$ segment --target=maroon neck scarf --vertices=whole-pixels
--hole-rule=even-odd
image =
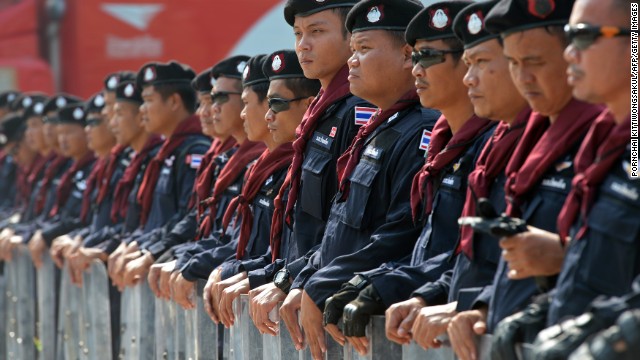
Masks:
[[[217,212],[217,205],[223,192],[235,181],[249,164],[260,156],[266,149],[264,143],[252,142],[246,139],[239,147],[221,171],[216,180],[211,196],[200,202],[198,212],[201,216],[208,206],[211,213],[201,221],[198,239],[209,236],[212,232]]]
[[[297,139],[293,143],[294,154],[291,165],[286,176],[285,181],[274,201],[274,215],[272,220],[271,235],[271,243],[279,243],[279,239],[282,235],[283,219],[285,219],[290,226],[292,223],[292,211],[298,196],[301,174],[301,170],[304,159],[304,154],[308,141],[317,127],[320,119],[331,105],[344,98],[350,95],[350,91],[348,79],[348,67],[346,64],[334,77],[326,89],[321,89],[318,95],[307,110],[301,123],[296,130]],[[282,200],[288,188],[289,190],[286,206],[286,210]]]
[[[631,139],[631,119],[630,115],[620,124],[616,124],[614,118],[607,109],[598,118],[591,127],[581,146],[574,163],[576,174],[572,181],[572,188],[558,217],[558,229],[562,243],[566,239],[575,220],[579,215],[582,221],[582,226],[576,235],[575,239],[579,239],[585,236],[588,213],[593,203],[597,187],[602,183],[609,171],[616,163],[624,152]]]
[[[160,136],[151,135],[148,139],[143,149],[138,153],[134,157],[115,187],[113,204],[111,210],[111,218],[114,223],[117,223],[119,218],[125,218],[128,207],[128,198],[135,184],[135,180],[139,173],[149,153],[163,142]]]
[[[506,168],[507,179],[505,186],[505,192],[507,203],[506,213],[511,216],[522,217],[521,209],[523,198],[539,181],[553,164],[562,156],[566,154],[577,142],[582,139],[593,121],[603,110],[601,106],[593,105],[573,99],[562,109],[554,123],[550,124],[549,118],[536,113],[533,114],[527,125],[523,135]]]
[[[475,114],[453,135],[444,115],[438,120],[433,130],[425,164],[419,172],[414,177],[411,190],[411,202],[412,212],[414,220],[418,220],[421,216],[420,211],[420,207],[422,200],[426,201],[424,210],[424,214],[428,214],[432,211],[434,185],[433,180],[438,177],[440,171],[463,153],[478,135],[484,132],[494,124],[490,120],[477,117]]]
[[[18,202],[19,206],[24,206],[26,207],[29,202],[29,198],[35,184],[45,165],[46,165],[47,159],[39,154],[37,154],[32,163],[28,168],[18,167],[18,173],[16,179],[16,184],[18,196]]]
[[[35,212],[37,215],[41,214],[44,209],[46,202],[47,197],[47,193],[52,182],[61,167],[65,165],[69,160],[69,158],[54,154],[54,158],[49,162],[43,178],[42,183],[36,198]]]
[[[289,166],[294,155],[294,150],[291,142],[281,145],[272,151],[265,150],[248,172],[241,194],[233,199],[230,203],[224,214],[222,227],[225,232],[233,216],[236,212],[241,219],[239,240],[236,257],[239,260],[243,258],[250,236],[253,223],[253,214],[250,205],[253,201],[267,179],[277,171],[285,168]]]
[[[198,202],[208,198],[211,194],[211,191],[213,187],[213,181],[214,171],[217,165],[214,159],[222,153],[229,150],[237,144],[233,137],[230,137],[223,142],[219,141],[215,141],[204,156],[200,165],[197,171],[194,188],[194,192],[190,200],[189,208],[193,208]]]
[[[156,156],[150,162],[145,173],[143,180],[137,195],[139,203],[141,204],[141,225],[145,225],[152,206],[154,192],[161,169],[164,162],[186,139],[189,136],[197,135],[202,133],[201,124],[197,116],[192,115],[181,122],[171,135],[164,143]]]
[[[73,184],[73,178],[78,171],[86,167],[95,161],[95,157],[93,153],[89,151],[82,159],[75,161],[72,165],[62,176],[59,184],[57,188],[57,196],[56,203],[50,212],[49,216],[52,217],[58,214],[58,213],[66,203],[71,192]]]
[[[475,169],[469,174],[468,181],[468,188],[464,207],[461,216],[475,216],[476,210],[476,199],[487,197],[492,183],[499,174],[504,171],[506,165],[525,129],[525,126],[531,114],[531,110],[528,108],[520,112],[520,113],[512,124],[501,122],[497,127],[490,141],[486,144],[479,157],[476,163]],[[461,238],[457,253],[463,251],[471,260],[473,247],[473,231],[468,225],[461,228]]]
[[[337,169],[339,184],[339,190],[341,194],[339,201],[344,201],[348,198],[350,181],[348,179],[358,163],[363,149],[364,144],[369,136],[381,125],[389,119],[390,117],[399,112],[416,105],[420,101],[415,89],[412,89],[401,97],[393,106],[386,110],[378,110],[372,117],[367,124],[361,127],[348,150],[338,159],[337,165]]]
[[[99,179],[99,186],[100,186],[98,194],[96,201],[96,204],[101,204],[107,196],[111,189],[110,188],[111,179],[119,163],[119,158],[128,146],[117,145],[113,147],[108,158],[108,164],[104,172]]]
[[[107,157],[97,159],[88,178],[86,182],[86,187],[83,193],[83,198],[81,211],[80,218],[82,222],[85,222],[91,206],[91,204],[93,201],[91,194],[101,180],[104,176],[106,172],[108,166],[111,159],[107,155]]]

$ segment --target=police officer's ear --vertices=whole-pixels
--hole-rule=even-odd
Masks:
[[[182,107],[184,107],[182,98],[179,93],[175,92],[174,92],[167,98],[167,102],[170,107],[171,110],[175,112],[179,111]]]
[[[402,48],[403,60],[403,69],[407,69],[411,70],[413,69],[412,56],[412,52],[413,48],[408,44],[404,44]]]
[[[304,105],[305,109],[308,109],[311,104],[315,98],[314,96],[311,96],[303,100],[302,101]]]

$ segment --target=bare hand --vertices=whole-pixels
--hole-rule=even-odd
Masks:
[[[508,277],[515,280],[528,278],[534,276],[549,276],[557,274],[560,272],[564,258],[564,250],[560,243],[560,237],[556,234],[529,226],[529,231],[515,235],[511,237],[501,239],[499,245],[503,249],[502,254],[503,259],[508,263],[509,268]]]
[[[385,332],[388,339],[399,344],[404,345],[409,344],[412,338],[411,331],[414,321],[420,309],[427,305],[422,298],[415,297],[408,300],[394,304],[386,310],[385,317]]]
[[[457,314],[455,310],[457,303],[444,304],[446,305],[423,307],[418,313],[412,328],[412,332],[413,340],[420,346],[425,349],[433,348],[437,348],[441,346],[441,342],[436,338],[439,336],[446,333],[449,323],[453,317]]]
[[[203,290],[203,302],[205,310],[209,316],[215,324],[220,324],[219,316],[217,312],[217,308],[218,298],[214,297],[213,286],[218,283],[221,279],[221,268],[216,268],[210,275],[205,286]]]
[[[285,323],[294,344],[297,350],[302,350],[304,347],[304,338],[299,323],[298,314],[301,308],[302,294],[302,289],[292,289],[285,299],[279,311],[281,320]]]
[[[249,291],[249,313],[255,325],[262,334],[266,333],[275,336],[278,332],[278,325],[269,315],[279,302],[284,300],[286,298],[286,294],[272,282]]]
[[[452,348],[460,360],[476,360],[478,357],[475,342],[476,336],[483,335],[486,331],[486,309],[474,310],[461,312],[452,319],[447,330]]]
[[[323,354],[326,353],[326,342],[323,325],[323,314],[311,297],[303,290],[301,298],[300,321],[304,330],[305,338],[310,348],[312,357],[316,360],[320,360],[323,359]]]

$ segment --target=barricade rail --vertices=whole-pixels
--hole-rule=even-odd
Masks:
[[[4,331],[5,341],[0,341],[0,357],[4,359],[81,360],[149,359],[210,360],[311,360],[309,349],[296,350],[285,325],[280,320],[276,309],[269,315],[279,326],[278,335],[261,334],[253,324],[248,312],[248,295],[243,295],[234,302],[235,324],[228,329],[215,325],[204,311],[202,299],[203,280],[197,283],[197,307],[193,310],[185,310],[173,302],[155,298],[146,281],[127,289],[120,295],[111,287],[104,263],[96,259],[84,273],[82,288],[72,284],[67,269],[58,270],[47,253],[44,257],[42,267],[36,272],[26,247],[15,248],[11,262],[4,263],[3,273],[0,279],[0,289],[4,295],[0,297],[0,331]],[[340,346],[327,333],[327,351],[324,359],[367,360],[454,360],[455,356],[449,347],[425,350],[414,344],[402,346],[389,341],[385,336],[384,317],[374,316],[366,330],[370,343],[369,353],[362,357],[350,345]],[[489,360],[490,336],[478,337],[479,360]],[[531,359],[531,347],[518,347],[518,352],[523,360]]]

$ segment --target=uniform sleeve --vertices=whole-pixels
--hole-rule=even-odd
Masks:
[[[207,279],[210,273],[217,267],[226,261],[234,259],[236,254],[236,250],[238,245],[238,238],[236,237],[228,243],[195,255],[180,269],[180,271],[184,278],[189,281],[194,281],[198,279]]]
[[[453,270],[450,270],[443,273],[441,277],[436,281],[425,284],[412,293],[411,297],[420,297],[430,306],[446,304],[447,303],[449,290],[451,283],[451,279],[453,274]]]
[[[453,264],[448,261],[451,253],[444,253],[427,260],[416,266],[402,265],[376,276],[367,276],[376,289],[384,304],[388,307],[396,303],[409,299],[412,292],[424,284],[436,281],[440,278],[445,271],[451,270]]]
[[[174,246],[191,241],[195,238],[197,227],[197,219],[196,221],[197,214],[195,209],[188,212],[178,223],[166,232],[166,235],[158,237],[158,238],[147,246],[147,249],[156,260],[166,251]]]
[[[354,273],[367,271],[376,266],[370,264],[380,264],[390,261],[396,261],[411,253],[416,240],[419,236],[421,229],[413,223],[409,200],[413,177],[423,164],[424,160],[415,149],[420,139],[415,136],[405,141],[405,146],[397,150],[390,159],[388,168],[377,176],[386,176],[384,180],[388,182],[384,187],[390,191],[390,202],[387,208],[384,222],[370,234],[370,243],[358,251],[335,258],[324,267],[311,276],[303,288],[320,308],[324,308],[325,300],[339,290],[342,284],[350,280]]]

